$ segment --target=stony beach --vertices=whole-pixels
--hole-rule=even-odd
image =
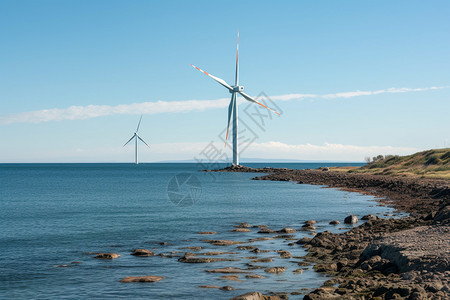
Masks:
[[[321,287],[306,294],[304,299],[450,299],[450,182],[446,180],[359,174],[353,174],[331,171],[327,167],[316,170],[297,170],[266,168],[257,169],[240,166],[214,171],[268,173],[253,180],[293,181],[303,184],[323,185],[377,196],[380,203],[391,206],[400,211],[409,213],[408,217],[397,219],[382,219],[372,215],[365,216],[366,223],[344,233],[334,234],[326,231],[318,233],[312,238],[306,238],[296,241],[308,250],[308,254],[304,257],[305,261],[315,263],[314,267],[316,271],[334,276]],[[243,299],[266,299],[262,297],[251,296]],[[349,215],[348,222],[353,222]]]

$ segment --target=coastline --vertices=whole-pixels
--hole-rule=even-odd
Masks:
[[[308,240],[298,241],[308,252],[304,260],[316,263],[315,267],[316,272],[331,274],[333,278],[325,282],[323,286],[305,295],[304,299],[342,298],[371,299],[450,299],[450,264],[450,182],[446,180],[382,175],[355,174],[331,171],[327,169],[311,170],[298,170],[266,168],[258,169],[240,166],[227,168],[220,170],[210,170],[216,172],[236,172],[265,173],[266,175],[256,177],[252,180],[295,181],[301,184],[326,185],[328,187],[374,195],[380,203],[393,207],[397,210],[409,213],[410,216],[398,219],[382,219],[375,217],[367,222],[344,233],[336,234],[325,231]]]

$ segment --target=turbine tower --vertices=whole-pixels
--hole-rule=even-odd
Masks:
[[[138,164],[138,139],[148,147],[150,148],[150,147],[138,134],[139,129],[142,118],[142,115],[141,115],[137,128],[134,134],[123,146],[124,147],[131,141],[134,139],[135,139],[135,164]]]
[[[224,81],[220,78],[216,77],[197,67],[191,64],[191,66],[198,70],[202,72],[206,75],[210,77],[226,88],[231,94],[231,100],[228,109],[228,119],[225,146],[227,141],[228,137],[230,122],[232,116],[233,120],[233,165],[239,165],[238,140],[238,110],[236,98],[238,93],[242,96],[248,101],[255,103],[264,107],[265,108],[270,110],[279,115],[279,113],[261,103],[257,101],[253,98],[243,92],[244,87],[239,85],[239,32],[238,30],[237,41],[237,53],[236,64],[235,81],[235,85],[231,86]]]

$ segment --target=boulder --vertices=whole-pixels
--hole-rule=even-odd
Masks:
[[[120,255],[116,253],[99,253],[93,258],[102,259],[114,259],[120,257]]]
[[[288,251],[283,250],[280,250],[276,252],[280,255],[280,258],[291,258],[291,253]]]
[[[296,243],[299,244],[307,244],[313,239],[308,237],[303,237],[303,238],[297,241]]]
[[[249,223],[245,222],[241,223],[238,225],[234,227],[238,228],[246,228],[250,227]]]
[[[278,231],[278,233],[295,233],[296,231],[295,229],[286,227],[287,228],[284,228]]]
[[[209,235],[216,234],[216,232],[214,231],[207,231],[203,232],[198,232],[198,234],[203,235]]]
[[[371,220],[375,220],[379,218],[377,216],[372,214],[369,214],[364,216],[360,219],[362,220],[366,220],[364,221]]]
[[[235,241],[229,240],[204,240],[202,241],[207,242],[213,245],[220,246],[226,246],[238,244],[243,244],[244,242]]]
[[[235,289],[231,286],[225,286],[218,288],[221,290],[230,291]]]
[[[199,288],[221,288],[219,286],[207,285],[200,285]]]
[[[136,249],[132,251],[131,255],[142,257],[147,257],[154,256],[155,254],[155,253],[149,250],[145,249]]]
[[[262,228],[256,233],[265,234],[275,233],[277,232],[269,228]]]
[[[243,294],[235,297],[230,300],[281,300],[281,298],[277,296],[275,296],[263,295],[262,293],[258,292],[248,292],[250,293]]]
[[[161,276],[139,276],[135,277],[126,277],[119,281],[124,283],[137,282],[156,282],[161,280],[165,278]]]
[[[312,225],[316,224],[316,221],[314,220],[308,220],[303,223],[306,225]]]
[[[350,215],[348,216],[344,219],[344,223],[347,224],[354,224],[358,222],[358,218],[354,215]]]
[[[303,269],[297,269],[293,271],[294,273],[298,274],[302,274],[303,273]]]
[[[340,221],[336,220],[333,220],[328,223],[331,225],[336,225],[340,224]]]
[[[436,214],[434,218],[434,223],[439,222],[443,224],[447,224],[450,223],[450,205],[448,205],[446,206],[441,208]]]

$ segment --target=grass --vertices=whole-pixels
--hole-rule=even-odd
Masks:
[[[436,149],[424,151],[407,156],[390,156],[385,158],[368,164],[359,168],[333,168],[333,170],[352,173],[359,173],[380,175],[411,176],[427,178],[431,178],[450,179],[450,148],[443,149]]]

